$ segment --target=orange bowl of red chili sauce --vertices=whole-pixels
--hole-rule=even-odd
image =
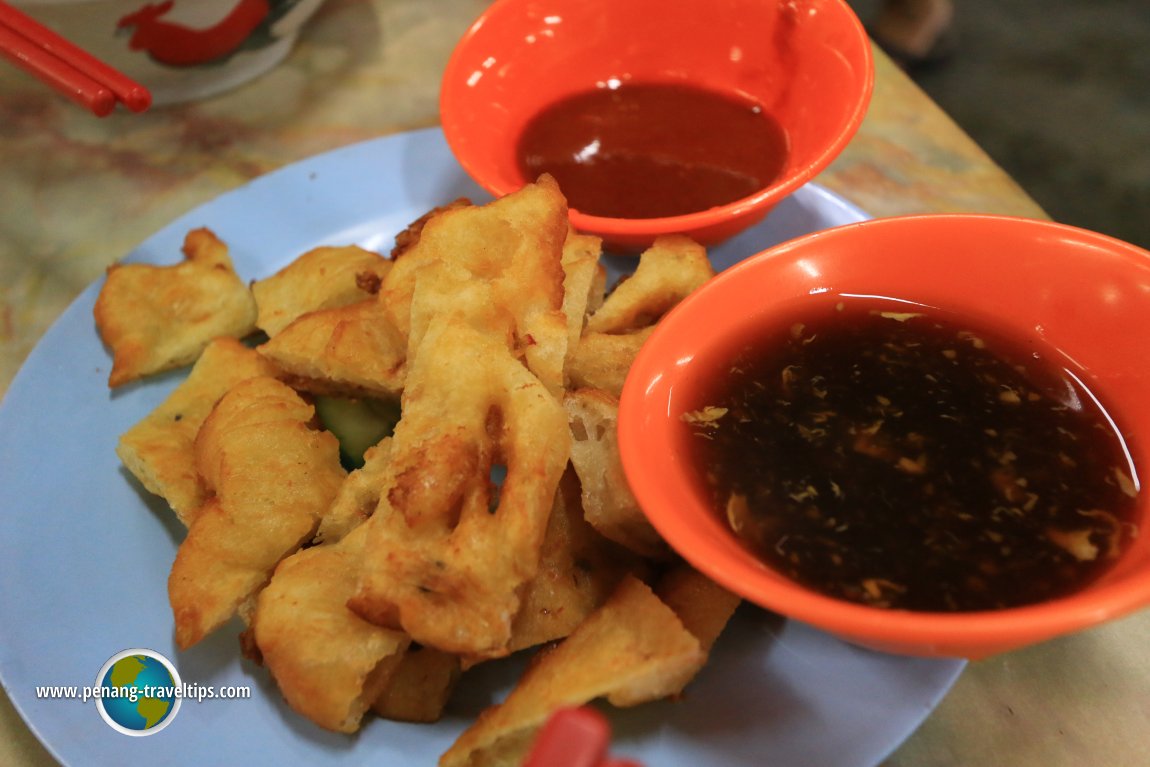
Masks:
[[[831,163],[855,133],[866,111],[873,85],[873,64],[867,35],[844,0],[807,0],[791,3],[765,3],[754,0],[667,3],[650,0],[497,0],[471,27],[455,48],[442,79],[440,117],[449,147],[470,176],[495,196],[506,194],[546,172],[555,176],[567,197],[575,229],[600,236],[615,250],[639,251],[660,234],[682,233],[708,245],[718,242],[761,220],[776,204]]]
[[[1150,300],[1150,252],[1099,234],[1045,221],[979,215],[926,215],[873,220],[808,235],[754,256],[718,275],[662,319],[632,366],[621,399],[618,432],[625,473],[643,510],[668,543],[704,573],[752,602],[866,647],[912,655],[981,658],[1093,626],[1150,605],[1150,501],[1140,482],[1150,462]]]

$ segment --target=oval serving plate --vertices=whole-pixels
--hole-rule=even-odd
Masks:
[[[163,400],[184,375],[174,372],[112,394],[105,385],[110,361],[92,325],[98,282],[85,290],[44,336],[13,382],[0,408],[0,487],[4,487],[5,536],[0,537],[0,676],[17,709],[55,757],[67,765],[113,765],[150,760],[167,764],[254,763],[289,765],[432,765],[483,707],[505,695],[523,667],[520,657],[487,664],[466,674],[444,718],[432,726],[369,720],[358,735],[349,737],[320,730],[288,709],[265,671],[239,657],[239,623],[232,623],[186,653],[176,651],[165,583],[182,530],[163,502],[140,489],[113,453],[118,436]],[[908,736],[947,692],[964,663],[884,655],[856,648],[806,626],[743,606],[714,649],[712,659],[680,699],[609,712],[615,735],[613,753],[641,760],[647,767],[787,765],[873,767]],[[397,232],[432,207],[465,195],[480,203],[488,198],[458,167],[437,128],[359,143],[293,164],[211,201],[170,223],[126,256],[126,260],[173,264],[187,229],[207,225],[228,244],[239,275],[248,280],[266,276],[316,244],[356,244],[387,253]],[[140,647],[156,650],[174,662],[185,684],[249,686],[251,699],[186,701],[169,727],[152,737],[126,737],[105,725],[92,702],[38,698],[37,685],[91,686],[102,665],[119,650]],[[710,251],[719,269],[794,236],[866,218],[862,212],[820,187],[808,184],[782,203],[763,223]],[[607,258],[613,277],[634,266],[634,258]]]

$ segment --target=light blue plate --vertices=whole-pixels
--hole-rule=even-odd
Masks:
[[[235,622],[186,653],[176,651],[165,583],[182,531],[164,504],[141,490],[120,465],[113,448],[119,436],[166,397],[183,374],[172,374],[111,394],[106,385],[110,360],[93,329],[92,310],[99,284],[90,286],[49,330],[17,376],[0,408],[0,481],[3,530],[0,536],[0,678],[22,716],[55,756],[67,765],[179,764],[370,765],[430,767],[483,706],[505,693],[521,668],[521,659],[489,664],[467,675],[446,717],[436,725],[407,725],[372,719],[354,738],[323,732],[287,709],[264,670],[240,659]],[[616,735],[614,753],[640,759],[647,767],[754,766],[872,767],[914,730],[962,672],[962,662],[895,657],[855,648],[810,628],[744,606],[717,645],[711,661],[680,700],[609,713]],[[238,271],[246,279],[263,278],[314,245],[354,243],[387,253],[397,232],[428,209],[460,196],[487,199],[455,163],[437,128],[354,145],[294,164],[220,197],[173,222],[126,256],[130,260],[174,264],[187,229],[207,225],[228,244]],[[105,725],[92,702],[39,699],[35,687],[45,685],[92,685],[101,666],[119,650],[148,647],[172,658],[186,684],[252,686],[251,700],[185,701],[170,727],[150,737],[126,737]],[[783,202],[765,222],[712,251],[720,267],[797,235],[866,218],[863,213],[820,187],[808,185]],[[613,259],[616,272],[629,262]]]

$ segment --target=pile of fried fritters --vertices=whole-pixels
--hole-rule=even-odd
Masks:
[[[599,239],[569,229],[566,201],[552,178],[545,177],[485,206],[460,200],[427,213],[398,236],[390,258],[352,246],[316,248],[267,278],[248,285],[236,274],[225,245],[207,228],[188,232],[182,262],[175,266],[117,265],[110,269],[95,306],[96,326],[114,358],[108,385],[117,387],[158,372],[191,364],[191,372],[164,403],[121,436],[117,454],[146,490],[163,497],[187,529],[169,576],[169,593],[178,645],[187,649],[238,614],[246,626],[240,642],[246,655],[266,667],[293,709],[327,730],[354,732],[367,712],[412,723],[437,720],[461,674],[476,664],[530,648],[541,648],[508,698],[484,712],[439,761],[446,765],[517,765],[551,712],[602,697],[620,707],[678,694],[699,669],[739,600],[673,557],[638,508],[622,474],[615,433],[618,399],[631,360],[661,315],[714,274],[702,247],[683,237],[663,237],[640,256],[635,272],[608,292]],[[345,470],[338,441],[315,415],[314,397],[398,400],[401,416],[393,432],[367,451],[361,468]]]

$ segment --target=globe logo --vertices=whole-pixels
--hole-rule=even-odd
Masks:
[[[160,731],[174,720],[182,699],[180,689],[182,685],[178,672],[166,657],[149,649],[135,648],[121,651],[108,660],[100,670],[95,686],[100,690],[95,702],[101,716],[108,725],[122,734],[133,736],[146,736]]]

